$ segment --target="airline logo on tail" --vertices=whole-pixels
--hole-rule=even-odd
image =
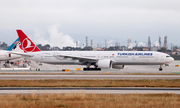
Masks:
[[[21,42],[21,45],[19,47],[25,52],[34,52],[41,51],[28,37],[24,34],[22,30],[17,30],[18,35]]]
[[[23,51],[26,52],[33,52],[36,47],[34,44],[33,45],[29,38],[26,38],[22,41],[22,45],[21,46]]]
[[[20,39],[18,37],[10,46],[8,49],[5,50],[10,51],[13,49],[15,49],[17,44],[20,43]]]

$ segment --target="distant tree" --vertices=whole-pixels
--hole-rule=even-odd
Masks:
[[[73,51],[74,49],[74,47],[68,46],[62,48],[64,49],[62,50],[67,51]]]
[[[47,44],[44,46],[43,46],[40,44],[38,44],[37,47],[41,50],[45,51],[50,50],[50,46],[51,45]]]
[[[163,47],[162,46],[160,50],[157,51],[162,52],[167,52],[167,48]]]
[[[92,51],[94,49],[90,46],[86,47],[85,47],[82,49],[80,50],[88,51]]]
[[[50,49],[50,45],[48,44],[47,43],[44,47],[48,50]]]
[[[172,57],[176,60],[180,60],[180,55],[177,55],[177,53],[175,54],[171,54]]]
[[[111,47],[107,48],[107,51],[114,51],[115,49],[115,47],[113,46],[109,46]]]
[[[40,44],[36,45],[37,47],[41,49],[42,46],[43,45]]]
[[[178,46],[174,46],[173,49],[173,51],[176,51],[178,48]]]
[[[4,50],[8,48],[8,45],[4,42],[0,45],[1,49],[3,49]]]
[[[138,47],[138,51],[143,51],[143,47]]]

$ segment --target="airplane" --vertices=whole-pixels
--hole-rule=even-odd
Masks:
[[[85,65],[87,66],[83,69],[84,71],[89,70],[94,70],[109,69],[113,68],[114,69],[123,69],[125,65],[160,65],[159,71],[163,70],[162,65],[174,61],[174,59],[169,55],[164,53],[152,51],[41,51],[26,35],[22,30],[17,30],[17,33],[19,37],[21,44],[21,48],[24,52],[25,53],[17,52],[12,52],[12,54],[15,54],[20,55],[24,58],[31,60],[38,61],[43,63],[65,65]],[[92,65],[94,65],[94,68],[91,68]]]
[[[9,60],[21,58],[21,56],[20,55],[12,54],[8,53],[12,50],[15,50],[16,46],[16,44],[17,46],[20,41],[18,37],[10,46],[11,47],[9,47],[5,50],[0,50],[0,61],[8,61],[9,63]]]

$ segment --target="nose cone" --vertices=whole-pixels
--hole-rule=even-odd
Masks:
[[[171,62],[175,61],[174,60],[173,56],[172,58],[171,56]]]
[[[170,57],[165,60],[169,63],[174,61],[174,58],[172,57]]]

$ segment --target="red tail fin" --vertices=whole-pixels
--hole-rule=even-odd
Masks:
[[[20,46],[22,50],[26,53],[27,52],[34,52],[41,51],[30,39],[26,36],[22,30],[17,30],[17,33],[19,37],[21,44],[21,46]]]

